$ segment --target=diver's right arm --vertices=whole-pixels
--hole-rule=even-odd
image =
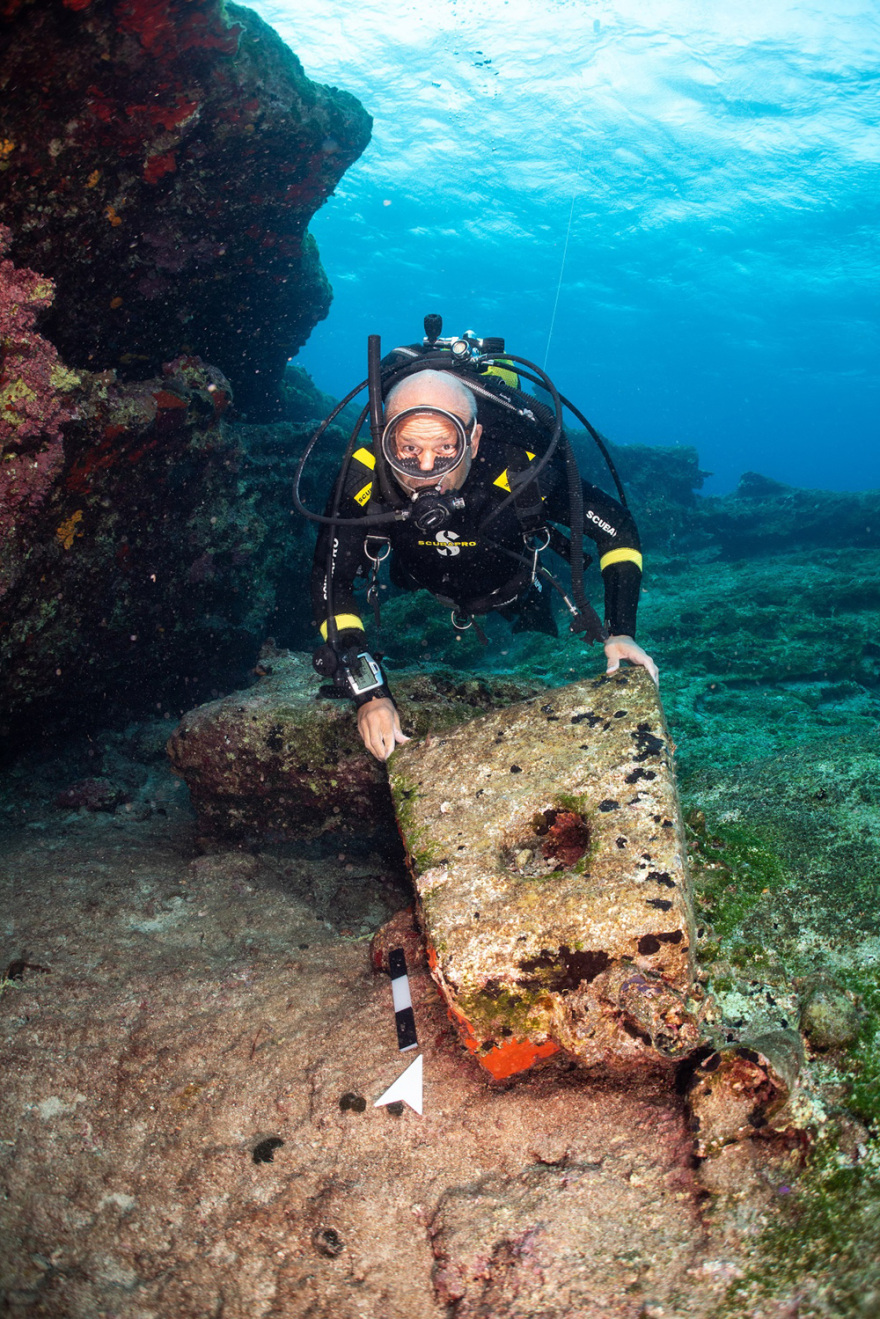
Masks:
[[[366,571],[367,561],[364,549],[364,529],[357,526],[358,513],[363,511],[363,478],[355,466],[353,488],[361,497],[360,502],[349,496],[343,499],[340,513],[348,522],[335,528],[323,524],[319,534],[314,557],[310,583],[314,623],[325,645],[316,654],[316,668],[321,659],[332,664],[335,657],[326,653],[332,649],[329,645],[329,602],[331,598],[336,631],[336,653],[367,650],[367,638],[354,596],[354,581]],[[358,731],[365,746],[378,760],[385,761],[398,744],[408,740],[402,731],[397,711],[386,678],[378,693],[355,698]],[[328,567],[332,536],[335,541],[332,563],[332,593],[330,587]]]
[[[357,712],[358,731],[365,746],[378,760],[385,762],[397,746],[409,740],[402,730],[397,709],[392,699],[384,697],[378,697],[360,706]]]

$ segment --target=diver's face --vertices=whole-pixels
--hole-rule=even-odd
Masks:
[[[481,427],[476,426],[464,459],[452,470],[439,477],[435,468],[441,471],[444,465],[456,457],[459,451],[459,438],[452,422],[438,414],[424,413],[405,418],[395,432],[395,454],[413,472],[417,468],[420,475],[398,474],[397,478],[402,486],[411,491],[432,487],[445,491],[457,490],[467,477],[473,456],[478,446]]]

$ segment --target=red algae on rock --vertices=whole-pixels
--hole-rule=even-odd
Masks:
[[[0,10],[4,56],[4,137],[9,147],[0,164],[0,206],[13,231],[14,258],[53,277],[58,295],[44,327],[70,365],[93,371],[114,369],[123,377],[145,377],[174,355],[196,354],[225,371],[251,421],[279,415],[278,391],[286,362],[329,309],[331,292],[306,226],[369,141],[371,120],[357,100],[345,92],[312,83],[278,35],[249,10],[216,0],[128,0],[72,6],[50,1]]]
[[[79,377],[65,368],[55,347],[35,329],[36,316],[51,305],[54,295],[54,282],[31,270],[17,267],[10,259],[0,260],[0,599],[13,579],[16,554],[13,542],[23,523],[40,511],[63,463],[61,424],[72,417],[71,393],[79,383]],[[8,250],[11,236],[9,228],[0,225],[0,257]]]

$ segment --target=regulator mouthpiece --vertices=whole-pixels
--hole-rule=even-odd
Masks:
[[[446,527],[453,518],[454,513],[465,507],[465,500],[460,496],[437,493],[434,489],[413,494],[413,504],[412,519],[417,529],[425,534],[433,534]]]

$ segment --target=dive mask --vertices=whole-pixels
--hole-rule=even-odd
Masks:
[[[395,475],[437,484],[444,476],[458,468],[464,459],[474,435],[476,421],[472,422],[469,431],[460,417],[441,408],[426,405],[412,407],[397,414],[386,425],[382,435],[382,450],[384,458]],[[408,457],[399,437],[399,431],[404,422],[415,416],[434,416],[450,422],[455,435],[450,437],[450,446],[455,445],[451,453],[435,453],[433,466],[430,472],[421,471],[418,453]]]

